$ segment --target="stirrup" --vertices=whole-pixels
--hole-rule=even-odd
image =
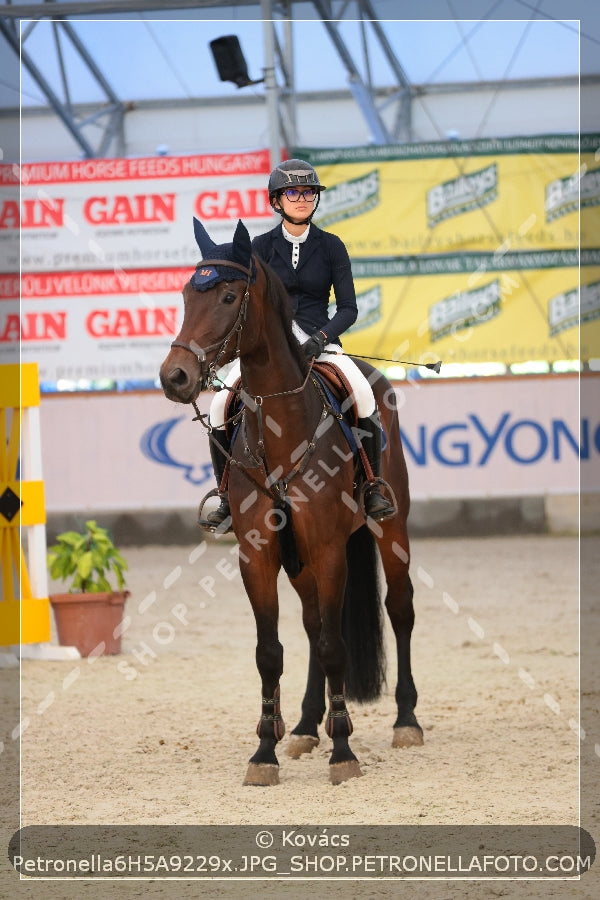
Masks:
[[[380,521],[394,517],[397,513],[397,509],[393,492],[390,487],[384,479],[377,477],[373,481],[366,483],[363,490],[364,515],[371,518],[375,521]],[[381,487],[392,496],[391,502],[381,491]]]
[[[232,531],[232,523],[227,496],[220,494],[219,490],[215,488],[208,492],[202,500],[199,506],[197,518],[197,523],[202,529],[211,533],[226,534]],[[208,513],[207,517],[202,516],[204,506],[209,499],[216,496],[220,497],[221,502],[218,508]]]

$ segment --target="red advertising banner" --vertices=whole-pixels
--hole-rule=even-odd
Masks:
[[[42,273],[30,273],[22,275],[20,314],[10,303],[18,294],[19,276],[5,276],[0,282],[0,338],[7,362],[18,362],[19,338],[22,360],[33,358],[38,362],[41,381],[115,379],[156,379],[161,362],[179,329],[182,306],[179,293],[192,272],[190,267],[160,269]]]
[[[182,308],[180,292],[200,257],[193,235],[192,217],[200,218],[216,243],[230,242],[238,219],[243,219],[252,237],[272,227],[274,220],[266,189],[271,164],[268,150],[244,153],[38,163],[21,166],[0,165],[0,351],[7,362],[19,362],[19,343],[22,361],[37,361],[42,382],[64,379],[153,379],[179,327],[177,318]]]
[[[13,241],[20,228],[21,238],[20,264],[23,272],[38,272],[71,269],[193,265],[199,258],[192,231],[192,216],[201,219],[217,243],[229,241],[238,218],[244,220],[252,236],[266,230],[273,216],[268,200],[266,186],[270,168],[269,151],[262,150],[248,153],[199,156],[101,160],[29,164],[17,169],[8,165],[0,166],[0,244]],[[21,201],[4,194],[4,188],[12,187],[21,176]],[[9,255],[8,270],[18,269],[20,260]]]

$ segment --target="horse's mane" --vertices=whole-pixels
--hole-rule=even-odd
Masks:
[[[293,310],[290,298],[282,281],[273,269],[259,257],[255,257],[266,275],[267,289],[267,300],[272,309],[279,317],[291,352],[303,375],[308,372],[308,362],[292,329]]]

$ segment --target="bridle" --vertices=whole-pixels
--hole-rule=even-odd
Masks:
[[[303,471],[316,447],[318,436],[322,429],[324,420],[331,413],[340,418],[327,400],[322,390],[312,374],[314,360],[311,360],[306,376],[297,388],[260,396],[253,395],[242,388],[231,388],[224,385],[230,391],[243,397],[245,405],[242,411],[236,413],[226,424],[242,419],[249,402],[257,417],[259,437],[257,445],[258,460],[247,445],[245,436],[245,456],[253,461],[249,464],[263,465],[267,476],[267,481],[271,481],[270,487],[266,488],[245,472],[246,465],[239,463],[217,443],[219,449],[226,457],[229,464],[236,464],[255,487],[278,502],[282,502],[286,494],[289,481],[296,475]],[[322,402],[321,414],[312,438],[308,443],[303,453],[285,478],[272,479],[265,454],[263,424],[263,401],[267,399],[297,394],[304,391],[310,378]],[[207,354],[216,349],[217,353],[201,379],[203,389],[214,379],[219,361],[225,352],[227,345],[233,336],[237,334],[236,349],[236,356],[239,356],[241,334],[249,303],[252,268],[229,260],[210,259],[201,261],[203,266],[218,265],[237,269],[244,273],[247,279],[244,293],[236,319],[232,327],[222,340],[206,347],[202,347],[192,339],[189,344],[176,340],[171,343],[171,347],[184,349],[193,354],[201,365],[206,362]],[[200,412],[195,401],[191,401],[196,413],[194,421],[200,421],[208,431],[210,440],[214,440],[211,434],[212,428],[207,421],[207,415]]]
[[[230,260],[214,259],[202,260],[202,266],[219,265],[240,270],[246,275],[246,286],[237,317],[232,327],[222,340],[203,348],[192,339],[189,344],[182,341],[176,340],[171,343],[171,348],[181,348],[192,353],[201,365],[206,362],[207,354],[216,349],[217,353],[202,378],[202,389],[206,388],[214,376],[215,372],[231,338],[237,334],[235,353],[236,357],[239,356],[241,336],[243,323],[246,319],[247,309],[250,293],[250,282],[252,275],[252,268]]]
[[[206,361],[207,353],[217,350],[214,360],[210,364],[205,375],[201,379],[201,388],[205,390],[210,381],[214,379],[219,362],[231,338],[237,333],[235,356],[239,357],[241,334],[247,314],[247,309],[250,296],[250,282],[252,275],[252,269],[232,261],[226,260],[202,260],[202,266],[217,265],[222,265],[242,271],[247,277],[245,290],[236,319],[232,327],[222,340],[204,348],[192,339],[189,344],[175,339],[171,344],[171,348],[179,347],[192,353],[198,360],[200,364]],[[310,378],[314,361],[311,361],[305,378],[300,386],[294,389],[282,391],[260,396],[250,394],[247,390],[227,388],[230,392],[241,394],[247,403],[249,399],[255,407],[260,408],[264,399],[273,398],[300,393],[304,390]],[[197,416],[200,420],[204,418],[199,412],[194,401],[193,403]]]

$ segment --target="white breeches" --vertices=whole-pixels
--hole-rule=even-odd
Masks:
[[[359,418],[369,417],[375,410],[376,405],[372,389],[367,379],[358,368],[351,358],[344,354],[342,349],[338,344],[330,343],[325,346],[324,350],[329,352],[323,354],[319,359],[330,362],[339,368],[350,384],[357,408]],[[210,410],[210,423],[213,428],[223,427],[225,416],[225,406],[230,392],[222,388],[215,396],[211,403]],[[218,376],[224,381],[227,386],[231,387],[240,376],[240,364],[238,359],[218,371]],[[300,343],[304,343],[310,337],[293,321],[293,330]]]

